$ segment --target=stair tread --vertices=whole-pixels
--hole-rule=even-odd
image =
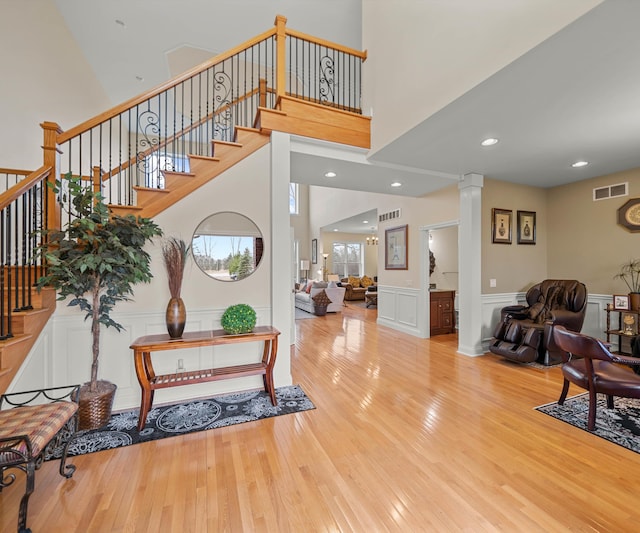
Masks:
[[[168,189],[160,188],[156,188],[140,186],[133,186],[133,189],[136,191],[153,192],[168,193],[171,191]]]
[[[9,338],[0,340],[0,349],[27,341],[34,336],[31,334],[15,334],[14,336]]]
[[[198,159],[206,161],[217,162],[221,161],[219,157],[212,156],[208,156],[192,154],[188,154],[188,157],[194,159]]]

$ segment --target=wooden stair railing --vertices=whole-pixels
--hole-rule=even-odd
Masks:
[[[286,18],[277,16],[275,27],[155,88],[64,132],[54,123],[45,123],[45,162],[55,166],[55,176],[70,174],[85,178],[88,187],[100,187],[106,201],[115,209],[147,215],[158,212],[188,194],[194,183],[205,183],[233,163],[225,163],[226,157],[215,152],[217,142],[240,143],[238,130],[253,128],[267,136],[273,129],[365,147],[369,146],[369,119],[360,115],[361,67],[367,54],[286,28]],[[163,189],[170,181],[175,185],[170,193],[148,194],[149,189]],[[61,216],[74,217],[73,212],[63,207]],[[184,180],[175,180],[174,172],[182,173]],[[50,220],[50,226],[59,225],[61,220]],[[310,111],[300,111],[301,106]]]
[[[0,393],[4,393],[16,374],[55,308],[56,294],[52,288],[38,292],[35,287],[36,280],[44,273],[36,249],[40,242],[40,230],[46,229],[48,214],[48,198],[46,183],[52,174],[52,167],[43,166],[35,172],[13,171],[20,179],[0,195]]]

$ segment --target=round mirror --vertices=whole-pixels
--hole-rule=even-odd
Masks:
[[[192,251],[195,262],[204,273],[215,279],[223,281],[238,281],[247,277],[255,271],[261,260],[263,253],[263,239],[260,231],[253,221],[243,215],[233,212],[221,212],[212,215],[203,220],[195,230],[192,240]]]

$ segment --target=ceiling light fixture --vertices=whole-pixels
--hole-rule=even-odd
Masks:
[[[587,161],[578,161],[570,165],[574,168],[578,168],[586,166],[589,164]]]
[[[338,175],[335,172],[331,171],[324,173],[324,175],[325,177],[330,178],[336,177]]]
[[[492,146],[498,143],[500,141],[496,138],[485,138],[481,143],[482,146],[485,147]]]
[[[392,184],[391,182],[391,187],[401,187],[402,185],[402,183],[398,182],[393,182]]]

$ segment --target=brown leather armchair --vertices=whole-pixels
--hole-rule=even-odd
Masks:
[[[614,396],[640,399],[640,377],[631,371],[627,366],[637,367],[640,363],[637,358],[613,354],[598,339],[577,333],[568,331],[561,326],[553,326],[553,336],[555,345],[561,350],[563,357],[562,371],[564,380],[561,395],[558,401],[558,405],[563,405],[568,393],[570,383],[574,383],[580,387],[589,391],[589,409],[587,426],[590,432],[595,429],[597,398],[597,393],[605,394],[607,399],[607,408],[614,409]]]
[[[542,364],[549,365],[561,362],[563,353],[555,344],[552,334],[552,325],[559,324],[571,331],[579,332],[583,325],[587,301],[587,290],[584,284],[575,280],[545,280],[529,288],[526,294],[527,305],[509,306],[501,309],[501,318],[495,329],[489,348],[491,352],[517,362],[531,362],[536,361]]]

